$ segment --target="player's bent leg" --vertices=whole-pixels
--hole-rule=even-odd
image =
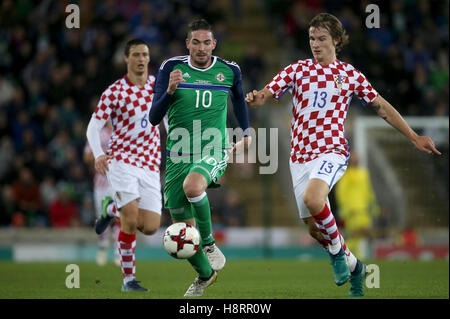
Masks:
[[[350,279],[350,271],[347,262],[345,253],[342,248],[338,229],[334,217],[327,204],[327,197],[330,189],[327,183],[320,179],[314,178],[309,181],[303,195],[303,200],[314,220],[324,226],[331,242],[328,249],[334,276],[335,283],[339,286],[344,284]]]
[[[189,203],[192,211],[197,223],[197,227],[199,231],[204,244],[209,244],[214,242],[212,231],[211,213],[208,196],[205,191],[208,185],[208,182],[204,176],[198,172],[190,172],[183,181],[183,190]],[[184,208],[187,210],[190,208],[186,207]]]
[[[137,225],[137,229],[141,232],[146,235],[152,235],[156,233],[160,226],[161,215],[158,213],[148,210],[143,209],[139,209],[138,220]]]
[[[193,209],[198,228],[203,242],[202,248],[210,263],[212,268],[216,271],[223,269],[226,263],[226,259],[224,255],[217,246],[214,239],[212,229],[211,214],[208,196],[205,191],[208,184],[206,177],[199,172],[193,171],[188,174],[183,183],[183,189],[189,202],[190,202]]]

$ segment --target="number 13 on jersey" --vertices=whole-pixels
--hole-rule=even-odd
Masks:
[[[196,108],[199,108],[200,103],[202,104],[200,105],[206,108],[210,107],[212,103],[212,95],[211,91],[207,90],[202,91],[200,90],[195,90],[196,94]]]
[[[320,91],[322,92],[316,91],[314,91],[314,98],[313,107],[317,107],[321,108],[325,107],[327,100],[327,92],[325,91]]]

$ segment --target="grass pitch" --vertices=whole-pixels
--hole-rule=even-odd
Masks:
[[[151,290],[147,293],[121,293],[121,270],[111,263],[103,267],[99,267],[95,263],[77,262],[80,272],[80,288],[66,288],[66,278],[71,274],[66,272],[66,266],[72,263],[24,263],[0,262],[0,299],[60,299],[64,298],[83,299],[181,299],[196,275],[187,261],[177,260],[168,261],[136,261],[137,280],[141,281],[141,285]],[[305,261],[281,260],[229,260],[226,266],[219,274],[217,282],[206,290],[203,298],[208,299],[298,299],[347,298],[349,284],[339,287],[334,284],[330,265],[327,260]],[[366,289],[366,298],[399,299],[424,298],[449,299],[449,265],[447,260],[427,261],[367,261],[366,264],[376,264],[380,270],[380,288]]]

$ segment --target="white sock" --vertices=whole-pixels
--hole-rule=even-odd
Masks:
[[[346,254],[348,266],[349,266],[349,269],[352,273],[355,269],[357,264],[357,259],[350,251],[350,254],[348,255]]]
[[[335,243],[337,244],[329,245],[328,251],[333,255],[334,255],[338,254],[341,248],[341,243],[339,242]]]
[[[135,276],[133,275],[127,275],[123,278],[123,282],[125,286],[128,282],[129,282],[135,279]]]
[[[345,243],[343,236],[339,235],[340,242],[343,248],[347,259],[347,263],[349,267],[349,269],[352,273],[354,271],[357,263],[357,259],[349,249]]]
[[[106,210],[106,214],[110,217],[114,217],[115,216],[114,211],[114,202],[112,202],[107,206]]]
[[[187,197],[188,201],[191,203],[195,203],[201,201],[207,194],[208,193],[204,192],[202,194],[196,197]]]

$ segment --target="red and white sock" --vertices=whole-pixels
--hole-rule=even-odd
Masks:
[[[348,248],[345,243],[344,238],[343,238],[340,233],[339,236],[341,244],[346,256],[347,262],[349,266],[350,271],[353,272],[355,268],[357,263],[357,259],[353,254]]]
[[[349,267],[350,271],[354,271],[355,268],[357,263],[357,259],[353,254],[348,248],[345,243],[343,236],[339,233],[339,237],[341,245],[345,253],[346,257]],[[322,234],[324,238],[324,243],[332,244],[331,243],[330,238],[324,226],[320,223],[316,222],[317,227],[318,227]],[[328,251],[328,244],[326,248],[325,249]]]
[[[322,224],[318,222],[315,222],[315,223],[317,227],[320,231],[321,232],[324,239],[321,241],[319,241],[323,248],[327,251],[328,251],[328,248],[330,244],[331,246],[331,242],[327,232],[326,231]]]
[[[106,211],[107,215],[112,217],[113,216],[119,218],[120,218],[120,214],[116,207],[115,203],[113,202],[107,206]]]
[[[124,284],[131,280],[135,279],[135,270],[136,272],[135,263],[135,254],[136,238],[136,234],[128,234],[121,231],[119,233],[118,240],[119,252],[121,259],[121,265],[123,276],[123,280]]]
[[[339,236],[339,232],[336,223],[335,219],[329,208],[326,203],[323,209],[319,214],[313,216],[315,220],[318,224],[321,224],[324,228],[332,244],[329,247],[329,252],[334,255],[338,253],[341,248],[341,244]]]

